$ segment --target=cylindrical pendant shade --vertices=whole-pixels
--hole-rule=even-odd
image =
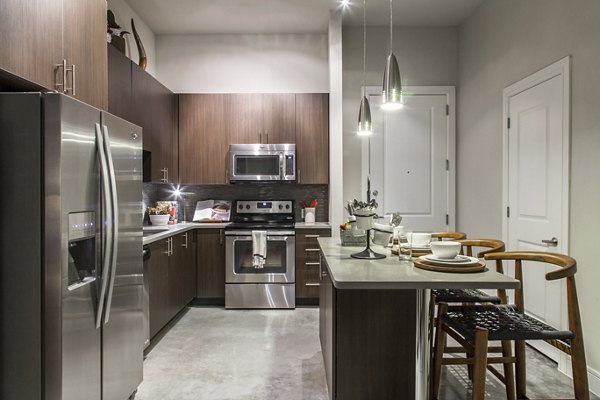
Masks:
[[[401,98],[401,79],[397,60],[394,54],[391,52],[387,59],[384,72],[382,96],[382,109],[387,110],[394,110],[402,107]]]
[[[358,129],[357,134],[361,136],[366,136],[372,134],[372,121],[371,116],[370,105],[368,100],[366,96],[363,96],[360,105],[358,123]]]

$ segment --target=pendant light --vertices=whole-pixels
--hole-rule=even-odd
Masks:
[[[368,136],[372,134],[372,122],[370,109],[370,105],[367,97],[363,95],[360,105],[358,121],[358,129],[357,134],[360,136]],[[363,76],[362,80],[363,88],[365,87],[366,75],[366,0],[363,0]]]
[[[381,108],[384,110],[396,110],[402,108],[402,102],[401,79],[397,60],[393,52],[393,0],[390,0],[390,52],[385,67],[383,79],[382,102]]]

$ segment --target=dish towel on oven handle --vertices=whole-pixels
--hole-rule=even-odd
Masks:
[[[264,268],[265,263],[267,255],[267,231],[252,231],[253,262],[253,267],[256,269],[260,269]]]

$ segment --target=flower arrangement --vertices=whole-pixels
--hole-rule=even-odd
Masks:
[[[313,199],[308,202],[308,203],[303,200],[300,200],[299,203],[302,208],[315,208],[318,204],[317,200],[315,199]]]
[[[148,215],[168,215],[173,216],[174,214],[175,209],[170,205],[160,204],[162,205],[158,205],[155,207],[147,207],[146,211],[147,211]]]

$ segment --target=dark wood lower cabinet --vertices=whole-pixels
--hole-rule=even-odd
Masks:
[[[150,337],[153,337],[194,298],[196,289],[195,285],[196,279],[196,261],[195,232],[189,231],[149,245],[151,253],[148,267],[149,279],[149,301]]]
[[[150,338],[154,337],[162,328],[168,322],[169,296],[168,274],[169,270],[169,258],[168,253],[169,245],[168,240],[161,240],[150,245],[150,250],[151,254],[148,265],[149,283],[149,314]]]
[[[415,399],[416,357],[416,344],[414,339],[416,327],[416,302],[417,296],[415,290],[371,290],[335,289],[324,264],[324,272],[321,277],[320,296],[320,336],[330,399],[344,400],[381,399]]]
[[[203,300],[209,300],[214,303],[224,304],[225,288],[225,238],[223,229],[197,229],[197,274],[196,297]]]
[[[319,276],[320,252],[317,240],[320,237],[331,237],[331,229],[326,228],[324,229],[296,229],[296,245],[295,249],[296,253],[295,259],[296,279],[296,303],[302,305],[315,305],[319,303],[319,290],[320,280]]]

